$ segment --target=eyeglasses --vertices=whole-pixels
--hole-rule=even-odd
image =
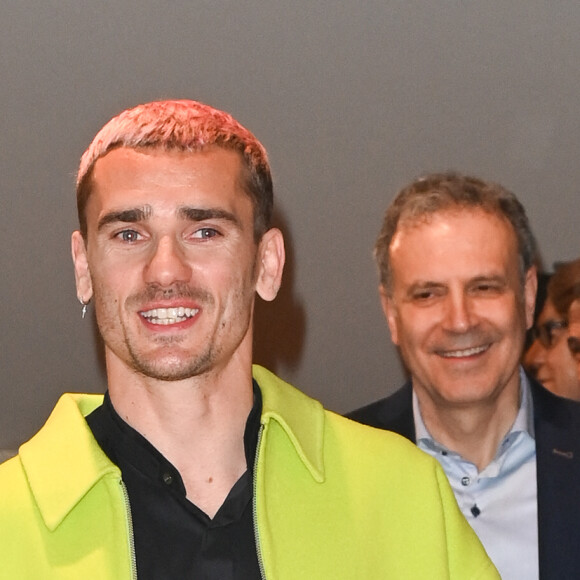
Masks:
[[[570,351],[574,358],[580,363],[580,338],[575,336],[571,336],[567,338],[567,343]]]
[[[560,334],[558,331],[565,329],[569,324],[563,320],[549,320],[533,328],[533,335],[534,339],[538,339],[543,346],[548,349],[553,347]]]

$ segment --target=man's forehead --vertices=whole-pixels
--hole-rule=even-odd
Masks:
[[[200,151],[186,152],[156,148],[148,149],[135,149],[123,147],[111,151],[97,161],[93,174],[93,192],[87,202],[87,213],[97,218],[100,224],[115,221],[126,221],[138,221],[157,216],[176,216],[190,220],[196,212],[206,214],[211,211],[217,216],[218,209],[231,216],[238,211],[251,213],[251,203],[240,181],[240,156],[235,151],[218,147],[208,147]]]
[[[163,161],[177,163],[187,163],[188,161],[202,163],[208,163],[212,161],[225,165],[231,165],[238,168],[242,165],[243,159],[242,155],[234,149],[213,144],[193,150],[186,150],[174,147],[169,148],[157,146],[145,147],[132,147],[120,146],[112,148],[96,159],[93,168],[93,174],[99,167],[111,165],[111,160],[115,161],[116,169],[121,170],[125,167],[133,169],[135,165],[152,163]]]
[[[574,324],[580,327],[580,298],[577,298],[570,306],[568,316],[570,325]]]
[[[394,282],[417,285],[445,284],[453,280],[469,283],[476,280],[498,280],[505,281],[519,276],[517,240],[510,223],[495,214],[479,209],[457,209],[453,208],[406,218],[399,226],[389,248],[393,278]]]
[[[465,237],[463,225],[464,220],[477,220],[485,223],[485,228],[490,234],[490,239],[495,235],[492,230],[500,231],[505,233],[513,240],[514,248],[518,248],[516,235],[511,224],[503,215],[484,210],[483,208],[473,207],[452,206],[431,212],[422,213],[418,215],[410,213],[401,215],[389,247],[391,253],[395,250],[404,246],[405,240],[408,236],[418,232],[428,234],[435,241],[439,238]]]
[[[136,149],[121,147],[113,150],[98,159],[93,168],[92,177],[92,191],[98,193],[105,191],[110,194],[122,191],[128,192],[139,191],[188,190],[192,189],[219,190],[226,189],[244,190],[243,169],[240,155],[232,150],[212,146],[199,151],[188,152],[173,149],[165,150],[159,148],[145,149]]]

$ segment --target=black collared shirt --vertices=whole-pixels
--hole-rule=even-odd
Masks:
[[[177,469],[141,435],[126,423],[116,412],[107,393],[103,404],[87,417],[87,421],[97,441],[109,458],[120,468],[127,491],[131,508],[135,555],[139,580],[257,580],[261,578],[258,564],[253,519],[253,468],[257,445],[262,404],[260,390],[254,381],[254,403],[246,424],[244,440],[247,470],[234,485],[223,504],[212,519],[187,499],[185,487]]]

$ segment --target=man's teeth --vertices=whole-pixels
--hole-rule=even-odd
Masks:
[[[444,351],[440,353],[444,357],[455,358],[468,357],[485,351],[488,347],[488,345],[481,345],[483,346],[473,347],[468,349],[452,351]]]
[[[176,308],[159,308],[141,312],[141,315],[148,320],[151,324],[168,325],[178,323],[186,320],[197,314],[198,309],[179,307]]]

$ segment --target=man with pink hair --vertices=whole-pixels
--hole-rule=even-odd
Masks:
[[[255,137],[228,114],[190,100],[148,103],[121,113],[101,130],[83,156],[77,180],[77,200],[80,228],[71,235],[77,294],[84,313],[91,302],[105,349],[108,388],[105,396],[64,394],[43,429],[0,468],[0,576],[21,579],[203,579],[211,580],[401,578],[498,578],[496,571],[458,509],[444,475],[436,462],[400,438],[363,427],[336,415],[263,368],[252,365],[252,319],[256,294],[265,300],[274,300],[280,286],[284,261],[283,233],[270,225],[273,195],[267,154]]]

